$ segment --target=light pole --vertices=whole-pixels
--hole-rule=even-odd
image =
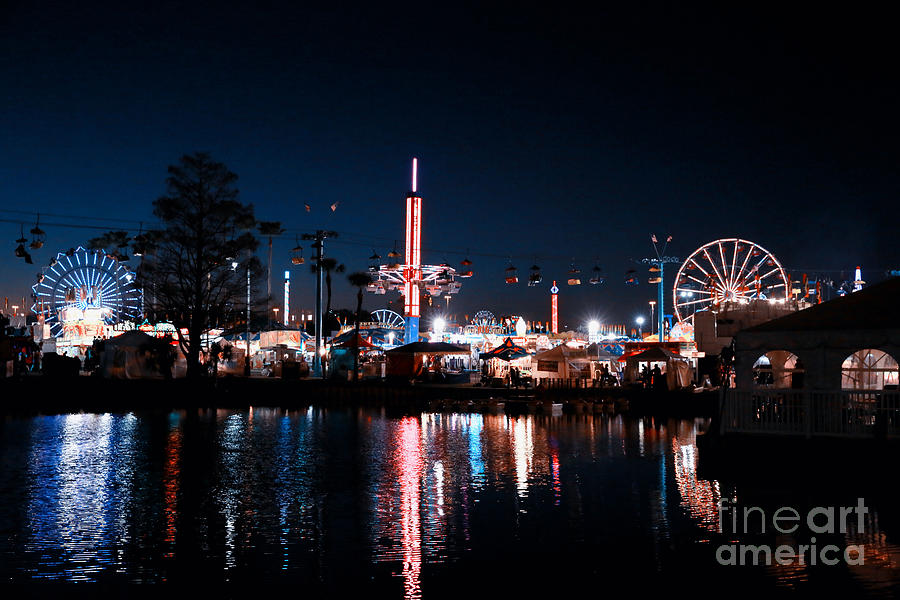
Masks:
[[[246,280],[247,278],[246,301],[246,346],[244,372],[245,377],[249,377],[251,373],[250,352],[250,325],[251,303],[251,280],[250,276],[251,272],[249,263],[248,263]],[[236,263],[232,263],[234,264],[236,269]]]
[[[654,308],[656,304],[656,301],[651,300],[650,302],[649,300],[650,312],[651,335],[652,336],[654,332],[654,318],[653,320],[654,314]],[[660,341],[662,341],[661,338]]]
[[[323,301],[323,273],[322,262],[324,258],[324,240],[329,237],[337,237],[337,232],[321,230],[317,230],[315,234],[303,234],[301,239],[308,240],[315,240],[311,247],[317,251],[313,258],[316,265],[317,284],[315,325],[316,323],[316,352],[314,356],[314,375],[323,377],[322,360],[324,352],[322,333],[323,323],[322,307]]]
[[[639,328],[639,337],[641,340],[643,339],[642,334],[642,326],[644,322],[644,317],[640,316],[636,318],[636,323],[638,324]]]
[[[279,308],[275,307],[273,308],[274,316],[274,322],[277,323],[278,323],[278,316]]]
[[[659,336],[659,341],[663,341],[663,333],[664,327],[663,323],[665,302],[664,301],[664,267],[666,263],[675,263],[680,262],[677,257],[669,256],[664,256],[668,245],[672,238],[671,234],[666,237],[665,244],[660,252],[658,245],[658,241],[655,234],[651,234],[651,239],[656,254],[656,258],[644,258],[641,262],[651,265],[650,271],[653,276],[649,279],[648,283],[657,284],[659,310],[657,312],[657,320]]]

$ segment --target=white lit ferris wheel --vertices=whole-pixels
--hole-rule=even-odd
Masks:
[[[729,238],[712,241],[695,250],[682,264],[676,276],[673,291],[673,302],[677,319],[681,321],[693,321],[694,313],[720,304],[725,301],[746,302],[752,299],[764,299],[782,301],[788,298],[788,279],[783,267],[774,255],[757,243],[737,238]]]
[[[62,335],[66,322],[89,321],[113,325],[122,321],[136,319],[141,316],[143,296],[141,289],[136,286],[134,273],[102,250],[89,250],[79,247],[65,252],[60,252],[38,276],[38,282],[32,287],[34,303],[32,309],[34,313],[45,317],[45,324],[51,325],[51,334],[56,337]]]

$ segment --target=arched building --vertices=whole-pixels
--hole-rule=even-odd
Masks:
[[[760,386],[759,377],[753,376],[768,359],[775,381],[773,387],[818,390],[861,389],[879,389],[897,385],[897,360],[900,356],[900,278],[893,278],[859,291],[741,331],[735,337],[735,383],[737,388],[751,388]],[[801,382],[796,382],[798,373],[802,373]]]
[[[727,391],[722,423],[722,431],[862,437],[874,435],[900,438],[900,393],[898,387],[900,348],[900,278],[893,278],[848,295],[738,332],[735,337],[735,389]]]

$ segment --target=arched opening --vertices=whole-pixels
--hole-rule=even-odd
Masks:
[[[877,349],[864,349],[853,353],[842,362],[842,388],[852,390],[871,390],[898,389],[898,362],[892,356],[885,352]]]
[[[803,388],[805,370],[802,363],[797,356],[787,350],[773,350],[759,357],[755,362],[752,369],[754,387],[771,388]]]

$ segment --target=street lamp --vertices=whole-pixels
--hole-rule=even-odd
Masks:
[[[13,308],[14,312],[14,316],[17,316],[17,309],[20,307],[17,305],[12,305],[11,308]]]
[[[274,306],[273,311],[275,316],[274,321],[276,323],[278,323],[278,316],[279,308],[275,307]]]
[[[639,328],[639,336],[642,340],[643,339],[642,334],[642,326],[644,322],[644,317],[640,316],[636,318],[636,323],[638,324]]]
[[[434,319],[433,323],[434,337],[441,337],[446,324],[444,319],[440,317]]]
[[[651,335],[653,335],[654,331],[653,322],[654,324],[653,314],[654,316],[654,310],[656,303],[656,301],[652,300],[650,302],[649,300],[650,312]]]
[[[324,380],[327,374],[324,366],[322,366],[325,359],[327,353],[327,349],[322,345],[318,350],[317,354],[319,363],[321,370],[321,376]]]

